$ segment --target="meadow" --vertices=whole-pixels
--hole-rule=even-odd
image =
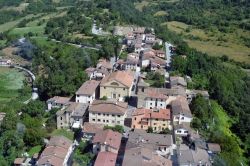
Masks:
[[[241,30],[242,29],[237,29],[233,32],[229,33],[224,33],[216,31],[212,31],[200,29],[194,27],[181,22],[173,21],[162,24],[167,26],[169,30],[170,30],[179,34],[183,36],[184,40],[187,42],[190,47],[195,48],[200,51],[206,53],[207,53],[212,56],[219,56],[226,55],[231,59],[236,60],[234,61],[245,62],[250,63],[250,48],[246,46],[242,40],[243,35],[244,36],[250,36],[250,32]]]
[[[14,69],[7,68],[3,67],[0,67],[0,104],[3,104],[8,102],[12,100],[17,97],[18,97],[19,93],[17,92],[22,88],[24,79],[25,79],[25,76],[23,72],[19,72],[18,70]]]

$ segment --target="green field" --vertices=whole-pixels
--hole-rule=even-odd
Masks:
[[[20,19],[13,21],[8,22],[0,25],[0,32],[4,32],[13,28],[24,19],[28,19],[34,17],[38,17],[39,15],[40,14],[36,15],[31,14],[29,15],[28,15]]]
[[[23,80],[25,79],[24,73],[19,71],[15,69],[6,68],[4,67],[0,67],[0,103],[2,104],[8,102],[17,97],[18,97],[18,90],[22,88],[23,84]]]
[[[214,56],[219,56],[226,55],[230,58],[235,60],[236,61],[250,63],[250,48],[244,45],[242,41],[242,36],[250,36],[250,32],[244,31],[240,29],[236,29],[234,32],[230,33],[224,33],[216,31],[213,32],[200,29],[191,26],[184,23],[175,21],[171,21],[171,22],[164,23],[163,25],[167,25],[168,29],[182,35],[184,39],[188,44],[190,47],[195,48],[200,51],[208,54]]]
[[[74,139],[74,133],[71,131],[65,130],[67,129],[58,129],[54,130],[51,134],[51,136],[64,136],[69,139],[72,140]]]

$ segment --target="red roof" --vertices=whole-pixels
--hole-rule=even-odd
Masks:
[[[116,162],[117,154],[110,152],[99,152],[95,162],[95,165],[93,166],[115,166]]]
[[[122,135],[120,133],[112,131],[112,130],[108,129],[108,130],[101,131],[103,130],[97,132],[95,136],[94,135],[93,143],[97,143],[104,144],[108,145],[116,149],[119,149],[121,141]]]
[[[144,117],[142,118],[147,119],[159,119],[170,120],[171,116],[170,118],[170,109],[160,109],[156,111],[152,110],[153,109],[149,109],[139,108],[141,109],[136,109],[136,110],[133,114],[133,116],[144,115]]]

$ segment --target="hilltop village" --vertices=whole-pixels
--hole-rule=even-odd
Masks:
[[[220,145],[215,142],[208,142],[199,135],[199,132],[193,129],[190,124],[193,117],[189,105],[194,97],[199,95],[209,100],[209,95],[207,91],[196,90],[187,88],[187,82],[192,81],[192,78],[169,75],[171,60],[176,48],[171,43],[165,43],[155,35],[153,29],[147,29],[143,27],[117,27],[114,33],[117,35],[124,36],[122,48],[119,55],[121,56],[124,49],[130,48],[131,52],[124,58],[114,57],[114,60],[103,59],[99,59],[98,64],[86,69],[89,79],[81,85],[74,95],[69,97],[55,96],[47,101],[47,106],[46,113],[57,108],[56,117],[57,120],[56,125],[57,129],[64,129],[81,132],[74,142],[63,136],[53,136],[48,141],[45,148],[40,154],[36,154],[31,158],[18,158],[14,161],[14,165],[24,165],[32,160],[33,164],[41,166],[48,165],[71,165],[72,161],[71,157],[82,141],[89,147],[87,153],[91,153],[95,158],[90,165],[99,166],[117,166],[148,165],[152,166],[191,165],[212,165],[214,155],[220,153]],[[2,59],[1,63],[5,63]]]

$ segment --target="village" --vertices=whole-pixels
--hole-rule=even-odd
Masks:
[[[55,136],[51,137],[41,154],[37,154],[31,158],[16,158],[14,165],[19,166],[33,160],[34,165],[72,165],[71,156],[81,140],[91,147],[88,152],[95,154],[96,158],[90,165],[99,166],[125,166],[140,165],[165,166],[178,165],[182,166],[187,165],[201,165],[208,166],[213,164],[213,156],[221,151],[220,145],[215,142],[208,142],[199,135],[199,132],[191,128],[191,122],[193,117],[189,105],[194,97],[199,95],[209,100],[209,95],[207,91],[188,89],[187,84],[193,79],[187,76],[183,77],[168,74],[171,69],[171,58],[174,54],[176,48],[171,44],[163,41],[155,36],[153,29],[149,29],[142,27],[117,27],[114,32],[115,35],[124,36],[122,48],[120,54],[129,49],[130,51],[125,58],[118,58],[114,61],[106,59],[99,59],[98,64],[86,69],[89,79],[81,85],[74,95],[69,97],[55,96],[47,101],[47,107],[46,112],[56,109],[57,128],[75,131],[80,131],[80,137],[73,142],[63,136]],[[1,60],[0,63],[6,65],[11,62],[7,60]]]

